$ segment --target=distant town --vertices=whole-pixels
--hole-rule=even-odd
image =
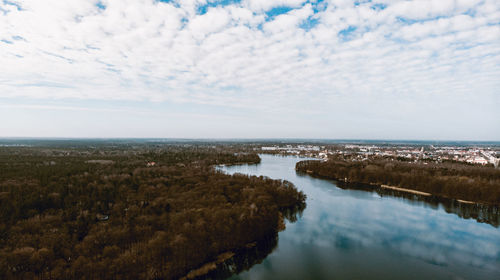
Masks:
[[[457,162],[476,165],[489,165],[499,168],[500,164],[500,142],[475,143],[471,142],[453,142],[431,143],[427,141],[417,141],[408,143],[392,141],[377,142],[373,140],[342,142],[338,140],[308,140],[301,142],[292,139],[286,140],[244,140],[222,139],[122,139],[74,139],[70,140],[58,139],[16,139],[0,138],[0,147],[6,148],[19,149],[42,147],[46,148],[57,147],[57,149],[41,149],[47,153],[58,156],[101,154],[123,154],[136,153],[137,149],[141,150],[156,149],[172,145],[187,147],[199,145],[221,151],[246,152],[289,155],[324,159],[333,158],[341,158],[352,161],[361,161],[370,159],[381,158],[410,162],[420,162],[424,164],[428,162]],[[114,149],[119,146],[133,149]],[[153,163],[148,163],[148,167],[154,166]]]
[[[277,145],[263,146],[259,149],[264,153],[268,153],[288,155],[298,155],[308,157],[327,159],[333,156],[339,156],[355,160],[365,160],[376,157],[392,158],[397,160],[412,161],[435,162],[454,161],[472,164],[485,165],[490,164],[498,168],[500,160],[500,146],[444,146],[426,145],[422,146],[412,145],[391,145],[385,144],[381,145],[371,144],[372,145],[360,144],[324,145],[299,145],[288,144],[286,145]]]

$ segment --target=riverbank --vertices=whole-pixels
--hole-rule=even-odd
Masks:
[[[312,177],[336,181],[342,184],[342,186],[349,188],[366,190],[368,187],[372,190],[380,189],[383,190],[390,190],[402,193],[412,194],[424,197],[435,197],[437,198],[456,201],[460,203],[474,205],[499,206],[495,204],[491,204],[477,201],[473,201],[461,199],[440,195],[432,194],[432,193],[415,190],[414,189],[375,183],[369,183],[357,182],[349,181],[347,178],[343,179],[335,178],[324,176],[320,176],[316,174],[311,170],[307,170],[305,173]]]
[[[500,206],[500,171],[493,168],[462,165],[437,165],[389,161],[385,160],[373,161],[359,161],[332,160],[328,161],[301,161],[296,164],[296,170],[316,177],[335,180],[347,183],[372,185],[387,189],[427,196],[432,195],[456,200],[463,203],[478,203],[488,205]]]
[[[419,195],[424,196],[432,196],[433,194],[425,192],[418,191],[411,189],[398,187],[386,185],[384,185],[383,184],[379,186],[383,189],[388,189],[403,192]],[[460,203],[471,204],[482,204],[479,202],[471,201],[460,199],[455,199],[456,201]],[[442,197],[448,199],[454,199],[452,198],[446,197]]]
[[[381,188],[388,189],[405,192],[419,195],[426,196],[431,196],[432,194],[425,192],[418,191],[410,189],[398,187],[386,185],[381,184],[383,185],[380,185]]]
[[[254,265],[261,262],[277,247],[278,239],[277,232],[255,242],[248,243],[244,246],[225,252],[219,255],[211,261],[197,268],[192,270],[180,279],[186,280],[203,279],[224,279],[249,269]]]
[[[333,179],[329,177],[320,176],[312,174],[312,172],[305,172],[299,171],[299,173],[306,174],[310,177],[327,180],[332,180],[336,182],[337,187],[347,190],[354,190],[371,192],[375,192],[382,197],[387,196],[403,198],[413,202],[423,202],[434,207],[443,207],[446,212],[455,214],[462,218],[468,219],[471,218],[481,223],[486,223],[496,227],[500,227],[500,206],[497,205],[452,198],[444,196],[438,196],[431,193],[418,191],[412,189],[373,183],[362,183],[349,181],[345,179]]]

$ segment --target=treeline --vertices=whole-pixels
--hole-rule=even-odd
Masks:
[[[170,147],[164,149],[141,151],[130,150],[126,152],[57,150],[30,148],[1,148],[0,154],[0,279],[175,279],[187,274],[190,270],[213,260],[220,254],[274,234],[283,226],[283,217],[289,215],[289,209],[304,209],[305,195],[288,182],[252,176],[222,174],[213,168],[213,164],[259,163],[260,159],[256,154],[225,153],[217,149],[189,147]]]
[[[475,166],[457,163],[421,163],[394,161],[382,159],[359,161],[336,159],[330,159],[326,161],[301,161],[296,164],[296,170],[308,173],[315,176],[353,183],[384,185],[396,186],[430,193],[434,195],[477,202],[496,205],[500,205],[500,170],[489,166]]]

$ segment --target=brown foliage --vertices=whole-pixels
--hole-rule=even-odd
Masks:
[[[67,156],[47,155],[31,150],[0,151],[0,221],[0,279],[39,278],[70,279],[124,279],[177,278],[224,252],[240,247],[276,232],[280,223],[280,213],[304,203],[306,197],[289,182],[239,175],[230,176],[213,170],[212,164],[231,164],[260,161],[257,155],[228,153],[198,148],[177,148],[167,151],[152,151],[106,152],[101,158],[73,151]],[[113,161],[113,164],[95,164],[95,160]],[[155,161],[155,166],[147,167],[146,162]]]

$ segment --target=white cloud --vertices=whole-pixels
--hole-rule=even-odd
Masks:
[[[332,1],[321,5],[300,0],[282,1],[248,1],[200,9],[207,1],[177,1],[166,3],[151,0],[137,1],[102,0],[105,10],[97,6],[98,1],[48,1],[26,0],[14,5],[4,2],[0,7],[0,97],[26,97],[42,99],[83,99],[173,101],[236,107],[258,108],[269,111],[329,113],[332,107],[354,108],[358,100],[366,100],[365,107],[375,104],[380,105],[396,100],[404,106],[427,104],[429,100],[452,103],[464,109],[470,100],[481,100],[485,103],[499,105],[498,92],[500,88],[500,4],[495,0],[473,1],[376,1],[354,5],[352,1]],[[264,13],[276,7],[293,8],[286,13],[268,16]],[[496,111],[486,111],[490,117],[500,117]],[[374,8],[375,3],[387,5]]]
[[[314,13],[310,4],[308,4],[301,8],[293,10],[288,13],[277,16],[274,20],[270,21],[265,24],[264,29],[272,33],[277,33],[283,31],[296,31],[298,25],[302,23],[303,21],[308,19]]]
[[[418,0],[416,1],[400,1],[394,4],[387,8],[386,12],[395,16],[399,16],[404,17],[410,19],[425,19],[440,16],[446,16],[452,14],[454,11],[456,6],[454,0],[442,0],[438,1],[426,0]]]
[[[189,28],[191,33],[196,39],[201,40],[207,35],[219,31],[228,25],[230,18],[229,12],[224,9],[220,8],[211,8],[205,14],[197,16],[192,19],[189,24]]]

